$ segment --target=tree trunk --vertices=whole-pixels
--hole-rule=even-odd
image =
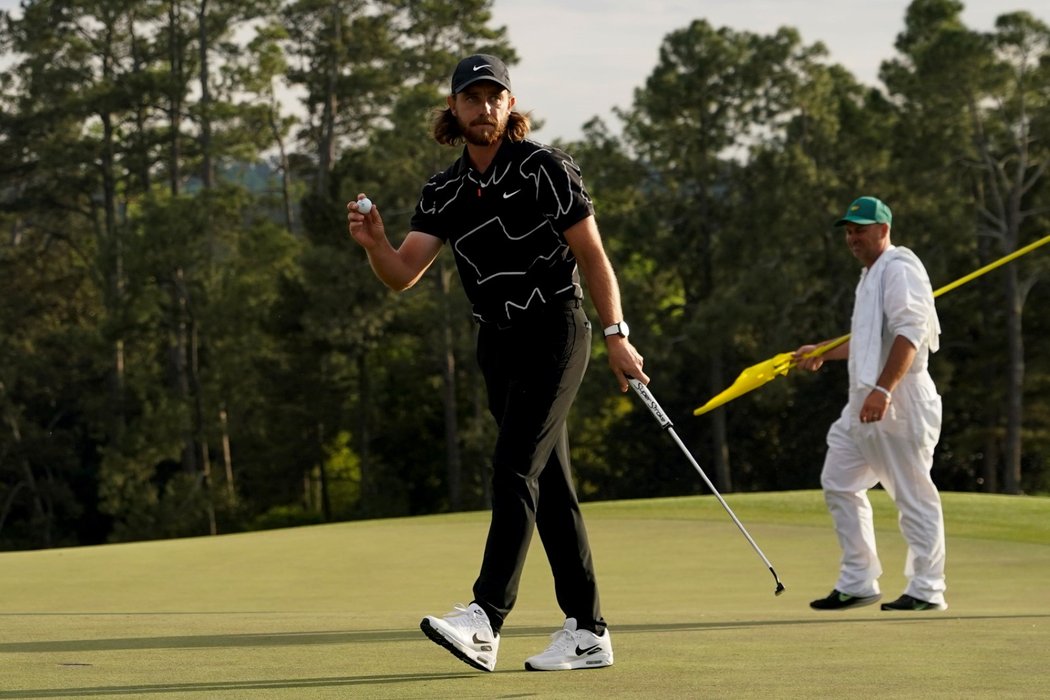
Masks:
[[[187,316],[188,301],[186,297],[184,274],[182,268],[176,268],[172,275],[171,292],[174,321],[173,335],[169,352],[175,390],[182,405],[188,408],[192,405],[192,400],[189,371],[187,365],[190,354],[189,322]],[[192,416],[183,431],[182,467],[187,474],[198,475],[200,471],[194,437]]]
[[[728,492],[733,490],[727,434],[726,415],[725,410],[716,410],[711,413],[713,451],[715,463],[715,482],[720,490]],[[721,347],[716,344],[712,349],[710,367],[711,396],[715,396],[725,389],[725,381],[723,369],[723,359]]]
[[[983,426],[983,445],[981,462],[983,490],[988,493],[999,493],[1000,435],[1000,402],[995,400],[981,402],[978,417]],[[980,372],[986,396],[991,397],[999,395],[994,388],[1002,383],[1001,369],[996,363],[986,362],[982,364]],[[988,319],[990,315],[982,308],[978,315],[979,326],[982,330],[979,346],[979,353],[994,353],[993,342],[988,331],[992,326],[992,321]],[[982,250],[980,259],[983,264],[993,255]],[[980,239],[978,248],[983,248],[984,239]]]
[[[198,324],[191,310],[189,329],[189,383],[191,394],[193,413],[192,421],[194,441],[201,469],[206,509],[209,523],[209,534],[214,535],[218,534],[212,488],[212,476],[208,443],[204,429],[204,412],[199,363],[199,339]]]
[[[18,481],[8,492],[2,507],[0,507],[0,533],[2,533],[8,515],[17,495],[26,485],[25,481]]]
[[[278,149],[278,161],[281,174],[281,187],[283,207],[283,212],[286,230],[290,233],[294,233],[294,222],[293,209],[291,201],[291,172],[286,149],[279,120],[279,109],[275,94],[271,90],[270,97],[270,106],[268,110],[268,118],[273,137]]]
[[[200,114],[200,134],[199,138],[202,159],[201,170],[202,187],[206,190],[213,186],[214,172],[212,153],[212,136],[211,113],[212,102],[209,86],[209,41],[207,33],[207,10],[208,0],[200,0],[198,12],[198,27],[199,45],[198,49],[199,63],[199,78],[201,95],[199,100]]]
[[[228,414],[226,409],[225,402],[223,402],[219,414],[220,427],[222,436],[222,448],[223,460],[226,482],[228,502],[231,506],[236,505],[237,501],[233,467],[232,466],[232,453],[228,422]]]
[[[48,548],[52,546],[51,518],[48,513],[29,460],[23,454],[18,457],[25,478],[16,485],[15,490],[24,485],[28,488],[33,505],[33,511],[35,518],[42,527],[41,540],[43,547]],[[22,436],[16,416],[5,406],[3,420],[9,426],[14,443],[20,447],[22,442]],[[1,392],[4,385],[0,385]],[[6,505],[4,516],[6,518]]]
[[[168,12],[169,54],[171,82],[169,98],[169,120],[170,124],[169,153],[169,182],[170,190],[173,195],[178,195],[180,191],[180,168],[181,152],[180,133],[182,110],[183,65],[179,0],[173,0],[169,3]]]
[[[371,462],[370,441],[370,417],[372,402],[370,378],[366,353],[362,350],[357,357],[357,366],[359,382],[359,408],[357,412],[357,441],[360,469],[360,500],[363,509],[367,509],[373,502],[373,495],[375,479],[374,473],[374,466]]]
[[[1017,271],[1015,267],[1007,267],[1006,274],[1007,383],[1006,400],[1006,429],[1003,460],[1003,491],[1009,494],[1021,494],[1021,460],[1024,374],[1025,368],[1022,327],[1022,302],[1018,287]]]
[[[337,91],[338,87],[339,59],[342,49],[342,9],[339,2],[331,2],[332,39],[326,77],[326,92],[323,108],[318,158],[318,171],[315,192],[326,199],[332,195],[329,191],[330,176],[335,160],[335,119],[338,106]]]
[[[319,473],[322,514],[324,522],[331,522],[332,518],[332,514],[327,471],[324,458],[324,448],[326,437],[326,430],[323,422],[319,422],[317,426],[316,437],[317,458],[316,462]]]
[[[109,252],[111,263],[105,273],[108,277],[107,290],[107,312],[111,318],[121,318],[125,287],[123,242],[118,228],[116,212],[116,199],[114,130],[110,112],[99,113],[103,134],[103,140],[101,158],[102,162],[103,204],[103,249]],[[122,323],[117,330],[118,337],[112,339],[112,364],[110,368],[110,425],[111,439],[119,441],[124,432],[126,422],[125,409],[125,361]]]
[[[998,462],[999,451],[996,428],[994,419],[989,415],[986,425],[984,447],[982,459],[983,486],[982,491],[989,493],[997,493],[999,488],[998,471]]]

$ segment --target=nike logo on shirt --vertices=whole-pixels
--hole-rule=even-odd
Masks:
[[[507,199],[513,196],[519,192],[520,192],[520,188],[519,190],[515,190],[510,192],[506,192],[502,194],[503,199]]]

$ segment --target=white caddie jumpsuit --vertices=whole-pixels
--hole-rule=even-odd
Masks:
[[[899,509],[899,527],[908,546],[905,575],[909,579],[905,594],[930,603],[945,605],[945,540],[940,496],[930,474],[941,425],[941,399],[927,370],[929,353],[937,351],[940,330],[928,275],[919,259],[907,248],[891,246],[862,275],[857,287],[851,330],[849,365],[849,401],[827,434],[828,449],[821,477],[821,484],[843,553],[836,590],[859,598],[880,593],[878,579],[883,571],[877,553],[871,506],[866,491],[880,482]],[[880,422],[861,423],[859,409],[876,384],[896,336],[904,336],[918,351],[902,382],[895,387],[886,415]]]

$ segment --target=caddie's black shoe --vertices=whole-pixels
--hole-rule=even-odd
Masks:
[[[946,609],[948,605],[932,603],[915,598],[907,594],[904,594],[894,601],[887,603],[881,604],[881,610],[886,611],[937,611]]]
[[[881,599],[881,594],[860,597],[842,593],[837,590],[833,590],[826,598],[818,599],[811,602],[810,607],[815,610],[841,610],[869,605],[875,603]]]

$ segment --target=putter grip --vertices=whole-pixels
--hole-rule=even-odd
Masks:
[[[628,382],[631,387],[638,395],[660,424],[661,428],[670,428],[673,424],[662,408],[644,384],[635,378],[628,376]]]

